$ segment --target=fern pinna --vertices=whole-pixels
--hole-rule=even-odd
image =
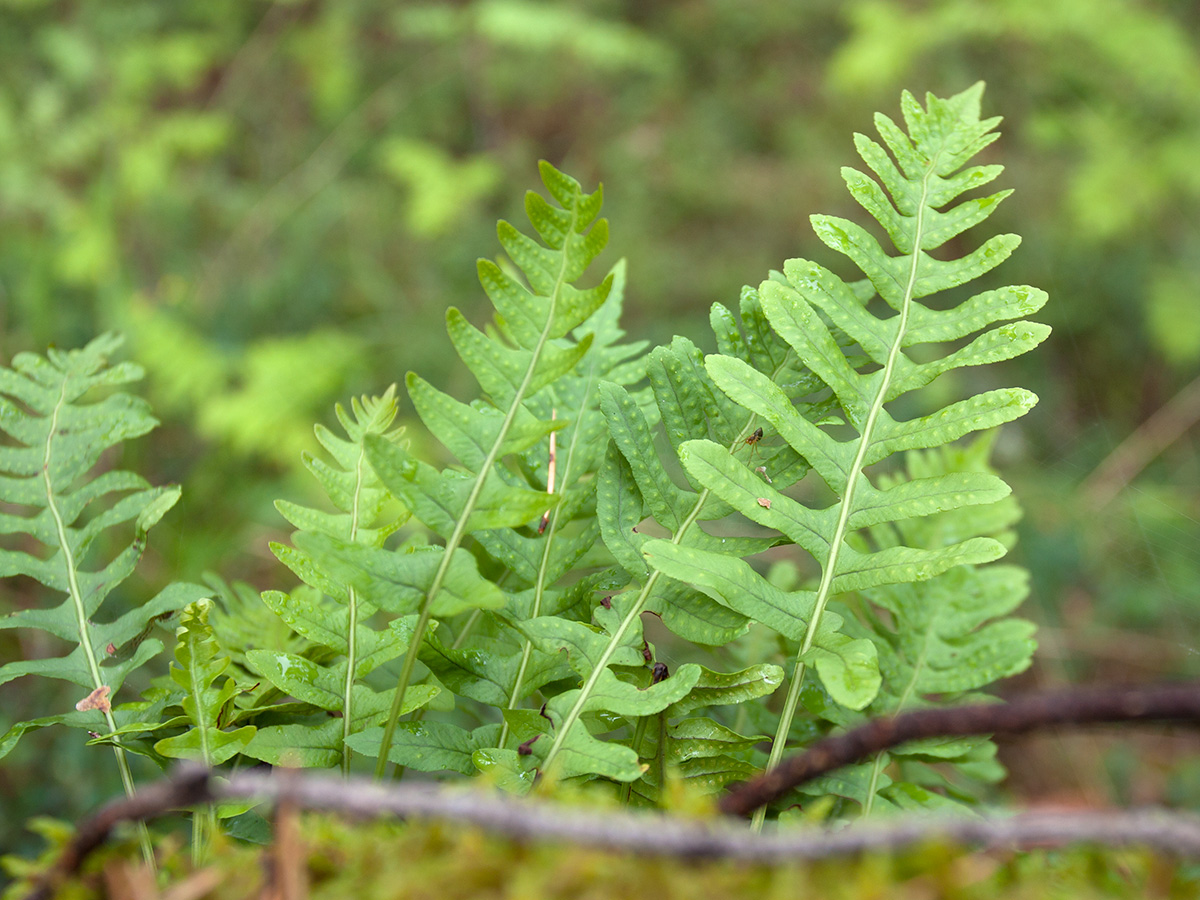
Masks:
[[[14,724],[0,739],[0,757],[10,752],[24,732],[55,723],[110,735],[123,728],[139,729],[146,711],[138,705],[116,706],[115,699],[128,675],[161,652],[163,644],[150,634],[154,625],[203,595],[203,587],[174,584],[149,601],[105,622],[99,614],[106,599],[130,576],[146,548],[147,531],[178,501],[179,487],[153,487],[134,472],[97,467],[101,456],[121,442],[144,435],[157,425],[145,401],[115,389],[142,378],[141,368],[128,362],[109,367],[108,358],[122,345],[119,336],[106,333],[78,351],[50,350],[46,357],[24,352],[13,359],[13,368],[0,367],[0,426],[10,443],[0,449],[0,498],[10,509],[0,515],[0,532],[13,538],[0,552],[0,576],[29,576],[64,597],[55,607],[18,609],[0,618],[0,629],[39,629],[72,648],[64,655],[0,665],[0,684],[30,674],[71,682],[81,690],[75,710]],[[112,743],[124,788],[131,795],[134,787],[124,745],[115,737]],[[117,554],[104,563],[97,552],[115,538],[124,541]]]
[[[903,450],[934,447],[1022,416],[1037,400],[1020,388],[989,391],[912,420],[896,420],[885,405],[952,369],[1008,359],[1033,348],[1048,336],[1049,327],[1024,320],[998,325],[955,350],[922,363],[904,351],[919,345],[957,340],[995,323],[1019,318],[1043,306],[1045,293],[1026,286],[986,291],[944,310],[919,301],[976,279],[1006,259],[1020,241],[1015,235],[997,235],[961,259],[939,260],[929,253],[988,216],[1008,191],[949,205],[963,193],[992,181],[1002,171],[999,165],[963,167],[969,159],[993,141],[997,119],[980,120],[981,83],[946,101],[930,96],[924,109],[906,92],[901,102],[908,135],[888,117],[877,114],[876,125],[895,162],[876,141],[856,134],[856,148],[880,182],[852,168],[842,170],[853,197],[881,224],[899,253],[890,257],[867,230],[845,219],[814,215],[813,228],[824,243],[847,256],[867,276],[887,307],[882,316],[863,306],[847,284],[828,269],[806,260],[789,260],[784,281],[765,281],[759,292],[771,325],[831,391],[843,418],[832,433],[804,416],[781,387],[739,358],[711,355],[705,365],[714,382],[734,401],[755,412],[808,462],[837,499],[832,505],[816,509],[765,485],[725,447],[710,441],[687,442],[680,451],[688,474],[754,521],[778,530],[814,558],[821,570],[815,588],[784,593],[743,564],[709,552],[657,541],[645,547],[652,566],[693,581],[733,608],[799,641],[792,678],[766,766],[773,767],[784,751],[809,669],[815,667],[828,688],[820,637],[831,628],[829,604],[837,595],[932,578],[957,566],[986,563],[1004,554],[1003,544],[984,536],[935,547],[873,544],[869,528],[966,506],[996,502],[1010,490],[991,472],[953,472],[883,485],[874,483],[865,470]],[[850,358],[836,345],[833,328],[851,336],[862,356]]]

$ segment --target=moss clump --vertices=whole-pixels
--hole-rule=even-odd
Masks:
[[[260,897],[270,881],[316,900],[383,900],[501,900],[783,900],[801,896],[814,900],[926,900],[934,897],[967,900],[1017,900],[1193,897],[1200,886],[1200,870],[1144,851],[1081,848],[982,854],[945,846],[930,846],[896,855],[873,855],[847,860],[773,866],[716,860],[637,857],[578,846],[518,843],[470,828],[431,823],[349,823],[331,816],[303,815],[293,838],[278,835],[270,845],[251,845],[224,836],[216,841],[206,865],[193,868],[185,841],[176,833],[159,838],[160,889],[189,882],[188,896],[201,900],[247,900]],[[134,842],[116,842],[90,858],[83,874],[64,885],[57,896],[74,900],[116,896],[119,885],[146,879]],[[54,856],[49,850],[38,863],[25,863],[4,899],[24,897],[32,876]],[[56,845],[64,833],[46,834]]]

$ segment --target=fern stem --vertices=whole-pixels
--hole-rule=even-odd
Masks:
[[[924,670],[928,656],[929,646],[929,634],[927,631],[921,645],[921,652],[912,667],[912,673],[896,705],[889,715],[894,716],[904,711],[920,677]],[[886,751],[881,751],[874,756],[868,790],[863,808],[863,817],[870,815],[877,790],[878,782],[882,772]]]
[[[80,644],[83,648],[94,690],[98,691],[105,686],[89,633],[89,624],[79,582],[77,565],[68,537],[67,528],[58,505],[50,474],[53,438],[58,432],[58,420],[61,411],[68,401],[66,395],[67,381],[64,377],[60,395],[51,414],[44,450],[41,475],[47,499],[47,506],[53,518],[68,582],[68,590],[76,617]],[[126,754],[118,739],[113,738],[113,748],[124,791],[131,798],[135,792],[135,786]],[[153,851],[145,823],[139,826],[139,842],[144,859],[153,872],[156,868]],[[111,733],[118,729],[109,702],[99,708]]]
[[[667,802],[666,791],[666,758],[667,736],[667,722],[666,709],[656,714],[658,730],[658,740],[656,752],[654,759],[654,767],[659,787],[658,802],[659,808],[664,808]]]
[[[630,746],[641,759],[641,746],[644,740],[646,731],[648,730],[649,716],[642,716],[638,718]],[[620,797],[622,805],[627,805],[631,801],[633,782],[625,782],[621,787]]]
[[[919,266],[929,188],[929,179],[936,167],[938,154],[929,161],[921,182],[921,194],[915,219],[910,267],[897,318],[895,337],[880,375],[879,385],[861,430],[857,451],[849,470],[839,509],[837,522],[817,590],[813,613],[797,656],[793,679],[768,760],[766,772],[775,768],[782,756],[799,699],[805,668],[803,658],[812,647],[824,611],[832,595],[832,586],[842,545],[847,534],[857,486],[872,439],[874,428],[887,396],[906,333]],[[761,830],[765,817],[765,807],[759,807],[751,824],[755,831]]]
[[[482,615],[482,609],[474,609],[470,613],[462,628],[456,636],[451,645],[451,649],[459,649],[465,642],[467,638]]]
[[[375,778],[382,779],[386,773],[391,743],[402,706],[403,696],[407,689],[419,650],[431,617],[432,604],[429,598],[425,599],[412,638],[403,663],[396,691],[382,738],[375,771]],[[394,776],[398,778],[404,769],[398,765]]]
[[[501,449],[534,376],[552,329],[562,290],[567,281],[568,260],[567,243],[578,222],[578,196],[572,205],[570,222],[566,232],[560,268],[550,297],[546,323],[531,354],[530,361],[521,383],[516,390],[494,442],[482,464],[466,500],[463,510],[445,546],[443,555],[421,607],[420,614],[401,673],[381,739],[375,777],[381,779],[386,771],[392,739],[416,658],[425,636],[431,616],[432,604],[449,570],[453,555],[460,545],[466,533],[468,520],[500,455]],[[398,766],[397,775],[403,770]]]
[[[545,591],[545,574],[550,562],[553,545],[560,516],[561,505],[554,509],[545,537],[542,555],[539,566],[530,618],[541,616],[541,606]],[[594,384],[595,364],[593,360],[589,373],[589,379],[576,417],[572,427],[572,438],[561,471],[560,485],[564,487],[570,483],[571,466],[582,430],[582,424]],[[515,677],[507,708],[516,709],[520,701],[523,683],[533,648],[533,642],[526,638],[522,651],[521,661]],[[503,749],[510,730],[508,721],[504,720],[497,746]]]
[[[347,599],[348,605],[347,664],[343,701],[343,739],[341,749],[341,768],[344,776],[349,776],[352,752],[347,742],[352,733],[353,723],[353,687],[355,683],[358,651],[357,642],[358,608],[358,598],[356,590],[349,586]],[[350,526],[350,542],[356,541],[359,524],[361,494],[364,482],[363,468],[366,463],[365,442],[360,441],[359,454],[355,469],[355,487],[352,504]]]

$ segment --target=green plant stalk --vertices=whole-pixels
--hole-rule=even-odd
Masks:
[[[459,649],[466,641],[482,614],[482,610],[478,609],[474,609],[469,614],[467,619],[451,644],[451,649]]]
[[[928,637],[922,644],[921,654],[913,667],[912,676],[909,680],[895,708],[890,714],[894,715],[904,710],[917,682],[919,675],[925,667],[929,644]],[[866,800],[863,810],[863,816],[867,817],[871,813],[886,752],[880,752],[874,757]]]
[[[346,742],[351,735],[353,724],[353,692],[358,652],[357,644],[358,604],[357,591],[352,587],[348,587],[348,616],[347,671],[344,687],[343,708],[343,739],[341,751],[341,768],[344,776],[349,776],[352,752]],[[351,512],[350,539],[352,543],[356,540],[359,525],[361,493],[363,486],[363,468],[366,464],[365,443],[360,443],[359,454],[355,469],[355,488]]]
[[[76,617],[80,643],[83,648],[95,691],[105,686],[88,632],[88,623],[78,579],[77,565],[67,537],[66,527],[59,509],[50,476],[53,436],[57,433],[59,413],[66,402],[66,379],[51,416],[43,455],[42,476],[48,507],[54,520],[61,553],[67,575],[69,592]],[[125,793],[131,798],[135,792],[135,787],[125,751],[120,745],[119,740],[114,738],[113,749]],[[143,823],[139,823],[139,841],[143,857],[151,870],[155,869],[154,853],[148,830]],[[118,729],[110,708],[102,706],[101,711],[111,734]]]
[[[204,863],[205,848],[217,832],[217,819],[214,804],[210,803],[205,805],[203,815],[194,809],[192,815],[192,834],[191,851],[193,865],[198,866]],[[199,735],[202,762],[206,768],[213,768],[208,729],[202,725],[197,731]],[[200,699],[206,686],[201,679],[197,679],[195,656],[193,652],[188,667],[191,695]]]
[[[550,333],[566,276],[568,258],[565,242],[562,263],[550,300],[546,323],[532,352],[529,366],[510,404],[495,441],[481,466],[458,521],[446,544],[443,556],[422,604],[417,622],[398,681],[396,692],[385,724],[374,777],[381,780],[386,771],[391,744],[413,668],[431,618],[432,604],[449,569],[453,556],[465,535],[467,523],[489,476],[500,455],[500,451],[533,378]],[[578,218],[577,204],[573,204],[567,235],[573,234]],[[398,765],[397,776],[403,770]]]
[[[857,484],[879,414],[883,407],[907,329],[920,258],[929,178],[936,167],[937,155],[928,163],[922,182],[921,196],[917,209],[910,269],[898,317],[896,336],[890,348],[877,390],[861,431],[858,448],[844,488],[837,522],[818,588],[813,613],[797,656],[793,678],[772,746],[765,771],[775,768],[782,757],[798,703],[805,670],[803,659],[812,647],[824,611],[831,597],[831,588],[841,548],[847,533]],[[766,807],[759,807],[751,824],[755,831],[761,830],[766,814]]]
[[[556,535],[561,507],[555,507],[545,537],[543,553],[539,567],[531,613],[531,618],[537,618],[541,613],[541,605],[545,590],[545,573],[550,561],[553,542]],[[588,389],[584,393],[579,413],[575,421],[571,441],[563,464],[560,484],[564,486],[569,484],[572,463],[582,429],[581,424],[590,397],[593,384],[594,364],[589,373]],[[516,709],[520,700],[523,681],[533,649],[533,641],[526,639],[522,652],[522,658],[515,677],[507,708]],[[497,746],[503,749],[510,730],[508,721],[504,720]]]
[[[648,729],[649,716],[641,716],[638,720],[630,745],[633,750],[641,757],[641,746],[644,740],[645,734]],[[626,782],[622,785],[620,797],[622,805],[627,805],[630,801],[634,782]]]
[[[658,731],[658,741],[657,748],[653,763],[659,787],[659,794],[658,801],[660,808],[666,806],[666,758],[667,720],[666,709],[656,715]]]

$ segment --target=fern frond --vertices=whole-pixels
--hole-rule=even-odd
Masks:
[[[150,634],[155,624],[203,594],[196,585],[172,585],[149,602],[107,622],[96,620],[105,600],[131,574],[145,549],[147,532],[174,504],[181,493],[177,487],[152,487],[135,473],[119,470],[95,471],[102,454],[123,441],[144,435],[157,425],[145,401],[115,389],[141,378],[141,368],[128,362],[108,367],[108,359],[122,344],[120,336],[106,333],[78,351],[50,350],[46,357],[24,352],[13,359],[13,369],[0,367],[0,425],[9,443],[0,449],[0,500],[11,510],[0,514],[0,533],[12,538],[0,552],[0,577],[24,575],[65,596],[56,607],[18,610],[0,618],[0,629],[30,628],[40,630],[72,647],[66,655],[0,665],[0,684],[30,674],[68,681],[82,689],[75,711],[14,724],[0,739],[0,757],[8,753],[26,731],[53,723],[111,733],[131,723],[114,709],[115,696],[129,674],[162,651],[164,645]],[[91,549],[131,522],[132,539],[111,559],[101,564]],[[123,746],[113,745],[124,788],[129,795],[135,789]]]
[[[1046,294],[1028,286],[988,291],[944,311],[927,306],[922,299],[969,282],[1001,263],[1020,242],[1016,235],[997,235],[961,259],[938,260],[929,253],[988,216],[1007,192],[948,205],[966,191],[992,181],[1002,167],[963,165],[993,140],[997,119],[980,119],[982,83],[946,101],[930,96],[924,109],[906,92],[901,100],[908,134],[882,114],[875,123],[891,154],[863,135],[855,136],[859,153],[883,186],[858,170],[842,170],[853,197],[881,224],[900,254],[890,257],[865,228],[841,218],[813,216],[814,230],[824,243],[847,256],[863,271],[890,311],[883,318],[858,302],[850,287],[828,269],[801,259],[785,264],[786,282],[768,281],[759,289],[769,322],[828,388],[855,436],[841,440],[804,415],[781,388],[744,361],[726,356],[709,356],[705,365],[714,382],[734,401],[757,413],[809,463],[838,499],[832,506],[816,510],[783,494],[758,487],[724,447],[707,441],[687,442],[680,450],[688,474],[747,516],[780,531],[815,558],[822,572],[816,589],[783,596],[760,583],[747,567],[721,560],[705,566],[705,576],[735,609],[744,590],[759,611],[771,611],[773,625],[803,625],[795,671],[767,766],[774,767],[783,752],[807,667],[815,666],[832,694],[836,687],[823,669],[820,636],[829,629],[826,608],[835,594],[930,579],[961,565],[986,563],[1004,554],[1003,545],[988,537],[972,537],[947,546],[921,547],[904,544],[876,547],[854,539],[857,532],[904,519],[999,500],[1009,489],[997,476],[984,472],[950,473],[887,485],[873,483],[864,470],[900,450],[934,447],[1025,414],[1037,398],[1020,389],[990,391],[919,418],[898,422],[885,405],[953,368],[1008,359],[1033,348],[1049,334],[1048,326],[1016,320],[1043,305]],[[919,344],[956,339],[1003,321],[957,350],[922,363],[904,352]],[[677,568],[698,562],[675,547],[654,545],[655,565]],[[835,340],[835,328],[854,339],[864,358],[848,358]]]
[[[487,394],[487,402],[463,404],[411,373],[405,381],[419,417],[462,465],[441,470],[418,460],[393,443],[369,436],[365,445],[372,467],[386,486],[445,544],[404,553],[351,551],[353,558],[337,547],[326,548],[360,571],[358,586],[373,597],[381,593],[412,598],[417,621],[398,681],[398,692],[376,748],[378,776],[386,769],[402,701],[432,620],[475,609],[498,609],[506,604],[506,594],[479,576],[473,555],[462,545],[470,535],[499,556],[507,555],[517,566],[532,548],[482,533],[525,527],[559,507],[565,495],[505,463],[523,459],[573,422],[570,417],[588,406],[586,397],[557,411],[534,399],[568,373],[594,365],[589,352],[597,338],[577,331],[601,309],[610,294],[617,273],[610,273],[598,286],[584,290],[574,286],[607,243],[608,221],[598,218],[603,192],[584,193],[579,184],[547,163],[541,163],[541,179],[557,206],[532,191],[526,195],[526,212],[542,243],[502,221],[498,227],[499,240],[525,281],[490,260],[478,262],[479,279],[496,309],[497,335],[473,328],[455,308],[448,311],[447,326],[456,348]],[[576,558],[580,547],[560,542],[560,556],[537,563],[550,573]],[[615,322],[598,316],[597,323],[611,344]],[[519,701],[526,664],[522,664],[510,697]]]
[[[377,692],[363,681],[373,670],[405,653],[416,621],[398,595],[373,596],[360,589],[361,570],[345,560],[380,549],[388,537],[408,519],[407,512],[388,514],[391,496],[367,461],[365,442],[370,436],[395,445],[402,432],[392,427],[397,411],[394,386],[381,396],[353,399],[349,412],[339,404],[334,408],[345,438],[318,424],[315,435],[329,455],[329,462],[306,453],[302,461],[322,487],[337,512],[330,513],[284,501],[276,503],[281,514],[299,530],[293,536],[293,547],[272,543],[271,551],[309,587],[289,593],[266,591],[261,600],[307,644],[322,651],[303,655],[279,649],[254,649],[245,654],[247,665],[278,690],[317,709],[339,715],[312,725],[300,722],[262,727],[243,753],[276,764],[319,766],[340,762],[344,773],[349,773],[351,754],[347,739],[379,722],[392,705],[391,691]],[[438,689],[432,685],[410,690],[401,707],[410,711],[432,700]],[[381,608],[398,615],[385,629],[375,629],[367,620]]]
[[[1035,647],[1033,623],[1010,616],[1028,594],[1029,572],[1015,565],[994,564],[987,566],[961,566],[929,580],[911,584],[882,585],[864,592],[866,598],[889,613],[888,623],[877,617],[870,622],[879,646],[884,685],[866,715],[874,717],[932,705],[953,705],[969,702],[968,694],[1029,667]],[[878,799],[902,806],[922,805],[927,808],[947,801],[926,788],[945,784],[941,775],[924,767],[924,761],[953,762],[981,771],[996,753],[992,742],[977,739],[946,739],[906,745],[880,755],[868,765],[871,789],[866,796],[865,811]],[[1011,495],[995,503],[952,510],[924,518],[904,520],[874,529],[871,537],[880,546],[903,544],[934,549],[977,536],[993,537],[1008,547],[1015,538],[1011,528],[1020,517],[1020,509]],[[955,446],[907,453],[905,472],[880,480],[885,487],[955,472],[990,472],[988,458],[995,432],[962,447]],[[875,785],[892,758],[900,763],[905,778],[885,790]],[[998,764],[991,764],[995,781],[1003,771]]]
[[[206,598],[194,602],[184,609],[176,635],[175,662],[170,671],[170,676],[183,692],[181,706],[193,726],[181,735],[165,738],[155,744],[154,750],[164,757],[196,760],[208,767],[219,765],[243,750],[256,732],[255,726],[244,726],[232,731],[222,730],[222,716],[238,691],[236,683],[228,676],[219,687],[216,682],[229,666],[230,660],[221,654],[208,619],[212,601]]]
[[[227,676],[219,687],[217,681],[229,667],[230,659],[221,653],[208,619],[212,601],[205,598],[195,601],[182,611],[180,627],[176,631],[175,665],[171,666],[170,677],[182,692],[180,703],[192,727],[181,734],[159,740],[153,750],[162,757],[195,760],[210,768],[221,764],[243,750],[256,733],[253,724],[226,731],[224,720],[239,689],[233,678]],[[201,862],[206,846],[217,830],[217,810],[210,805],[205,815],[193,814],[193,862]]]

